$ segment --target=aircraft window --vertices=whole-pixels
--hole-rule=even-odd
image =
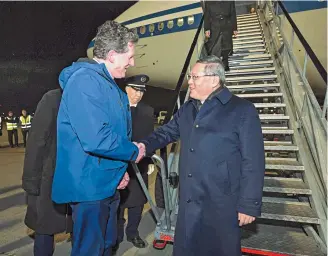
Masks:
[[[140,28],[140,32],[141,34],[145,34],[146,30],[146,27],[145,26],[141,26]]]
[[[171,21],[168,21],[167,26],[169,29],[172,29],[174,25],[174,21],[173,20],[169,20]]]
[[[183,18],[179,18],[177,22],[177,24],[179,27],[183,26],[184,20]]]
[[[155,28],[154,24],[150,24],[149,27],[149,32],[153,33],[155,29]]]
[[[188,24],[191,25],[194,23],[194,16],[189,16],[188,19]]]
[[[158,30],[161,31],[163,30],[164,26],[164,22],[160,22],[159,24],[158,22]]]

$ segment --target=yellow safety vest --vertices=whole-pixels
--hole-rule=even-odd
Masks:
[[[21,128],[23,129],[27,129],[31,128],[31,116],[29,115],[25,117],[24,116],[20,116]]]
[[[6,123],[7,129],[8,131],[12,130],[17,129],[18,125],[16,121],[15,122],[16,118],[15,117],[11,118],[6,117],[8,118],[6,118]]]

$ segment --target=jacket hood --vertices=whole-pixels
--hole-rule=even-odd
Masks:
[[[106,77],[111,80],[113,80],[112,79],[104,64],[100,64],[93,60],[91,60],[87,58],[80,58],[70,66],[62,70],[59,76],[59,81],[60,87],[64,90],[65,87],[70,77],[76,72],[82,68],[86,69],[90,69],[93,70],[101,75]]]

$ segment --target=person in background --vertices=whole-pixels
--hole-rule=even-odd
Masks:
[[[57,117],[61,96],[61,89],[56,89],[46,93],[38,104],[35,116],[33,121],[33,125],[30,130],[27,146],[25,153],[24,166],[22,180],[22,187],[27,193],[27,210],[25,218],[25,224],[30,228],[35,231],[34,252],[34,256],[49,256],[53,255],[54,249],[54,235],[60,233],[65,232],[69,233],[72,232],[72,221],[70,212],[70,208],[68,204],[54,204],[51,198],[52,185],[56,161],[57,135]]]
[[[8,139],[9,144],[11,148],[14,148],[13,140],[13,136],[15,140],[15,146],[18,147],[18,130],[17,132],[18,126],[18,120],[14,115],[12,111],[9,111],[7,117],[5,117],[6,127],[7,127]]]
[[[125,221],[124,216],[124,210],[128,208],[128,223],[125,230],[127,241],[131,242],[135,247],[142,248],[146,246],[144,241],[139,237],[138,227],[141,220],[144,204],[147,203],[147,199],[137,178],[134,170],[130,164],[127,170],[131,179],[126,189],[121,190],[121,200],[118,217],[118,236],[117,243],[114,249],[116,251],[119,245],[123,240],[124,236],[124,225]],[[149,80],[149,77],[145,75],[138,75],[130,77],[125,80],[127,96],[128,96],[132,119],[132,140],[136,141],[141,139],[152,133],[154,129],[154,118],[153,120],[154,109],[145,103],[141,102],[143,96],[146,91],[146,84]],[[141,174],[147,186],[148,184],[148,168],[152,161],[150,158],[144,158],[138,165]]]
[[[139,149],[136,143],[131,142],[132,124],[128,98],[115,82],[114,78],[124,78],[128,68],[134,65],[135,48],[139,38],[135,30],[130,29],[114,21],[106,21],[98,30],[95,40],[93,60],[87,59],[81,59],[66,68],[60,73],[59,80],[63,93],[58,115],[57,128],[58,142],[56,167],[52,190],[52,200],[57,203],[68,203],[72,206],[73,223],[72,256],[91,256],[112,255],[112,248],[117,242],[117,210],[119,206],[120,198],[119,190],[125,188],[130,180],[126,171],[129,161],[139,161],[144,154],[143,149]]]
[[[145,139],[139,141],[139,147],[143,147],[146,151],[147,155],[179,139],[181,143],[179,162],[179,209],[175,233],[173,256],[185,255],[192,256],[204,255],[209,256],[241,256],[241,235],[240,227],[253,222],[257,216],[261,216],[261,209],[265,167],[265,159],[263,138],[260,120],[256,108],[251,102],[233,95],[225,85],[225,73],[223,64],[217,56],[209,56],[198,60],[187,77],[190,90],[190,99],[184,103],[168,123],[160,127]]]
[[[22,115],[20,117],[20,125],[23,138],[24,146],[25,147],[26,147],[26,143],[29,131],[31,127],[32,117],[31,115],[27,115],[27,113],[25,109],[22,110]]]
[[[225,71],[229,71],[228,55],[232,55],[233,51],[233,44],[232,35],[237,36],[238,33],[237,28],[237,19],[235,7],[235,1],[205,1],[204,23],[204,27],[205,35],[208,40],[205,45],[207,50],[207,55],[214,55],[222,59],[225,67]]]

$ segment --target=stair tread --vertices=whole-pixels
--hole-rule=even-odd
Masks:
[[[258,108],[267,108],[272,107],[279,108],[286,107],[286,104],[284,103],[254,103],[255,107]]]
[[[253,60],[258,60],[262,58],[269,59],[271,59],[271,54],[266,53],[262,54],[253,54],[249,55],[240,53],[234,53],[230,58],[229,56],[229,61],[240,61],[238,62]]]
[[[306,185],[302,179],[292,178],[269,177],[268,177],[264,177],[264,186],[263,191],[266,192],[286,193],[297,194],[303,194],[310,195],[311,191],[307,185]]]
[[[227,85],[227,87],[229,90],[238,89],[256,88],[263,88],[276,87],[280,87],[280,83],[270,83],[266,84],[256,84],[240,85]]]
[[[257,48],[263,47],[265,46],[264,43],[259,43],[251,45],[250,45],[234,46],[234,50],[240,49],[244,49]]]
[[[242,229],[242,247],[250,249],[256,249],[268,252],[272,252],[276,253],[301,256],[323,256],[325,255],[320,249],[318,245],[314,239],[308,236],[303,233],[290,231],[278,232],[274,232],[276,231],[273,226],[271,232],[269,227],[266,232],[255,232],[248,230]]]
[[[268,144],[264,145],[264,149],[268,151],[298,151],[298,146],[294,145],[266,145]]]
[[[279,114],[260,114],[259,116],[261,121],[262,120],[289,120],[290,118],[290,117],[285,115]]]
[[[252,93],[238,94],[234,94],[237,96],[241,98],[254,98],[275,97],[282,97],[283,95],[283,93],[279,92],[276,92],[272,93]]]
[[[241,41],[233,41],[233,44],[234,46],[248,44],[259,44],[264,43],[263,39],[258,39],[254,40],[250,40],[246,41],[247,40]]]
[[[235,77],[227,77],[226,80],[228,82],[235,82],[246,81],[261,80],[259,81],[268,80],[277,79],[277,75],[273,74],[275,75],[265,75],[251,76]]]
[[[262,61],[244,61],[240,62],[236,61],[229,61],[230,70],[239,69],[244,69],[249,67],[250,66],[254,66],[269,65],[273,65],[273,61],[271,60],[264,60]]]
[[[244,69],[236,70],[232,70],[226,73],[227,76],[240,75],[242,74],[251,75],[259,73],[270,72],[270,73],[275,71],[275,68],[273,67],[262,67],[258,68],[254,68]]]
[[[303,204],[293,204],[279,203],[267,202],[263,202],[262,207],[262,213],[260,218],[267,219],[281,220],[288,221],[304,223],[319,224],[319,220],[315,212],[309,205]]]
[[[250,37],[246,39],[244,38],[239,38],[238,36],[235,38],[233,38],[233,42],[236,42],[253,39],[254,40],[262,40],[263,39],[262,36],[256,36]]]

